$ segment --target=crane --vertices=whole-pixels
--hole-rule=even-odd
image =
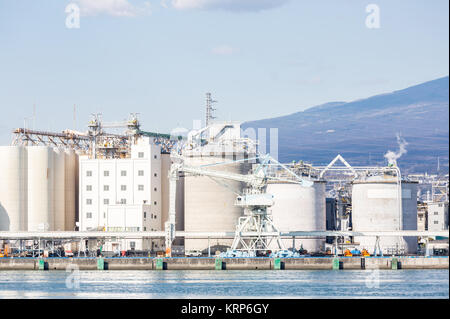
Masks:
[[[175,217],[176,183],[179,177],[179,171],[193,175],[243,182],[248,186],[242,194],[238,195],[235,201],[235,205],[244,208],[244,216],[240,217],[236,228],[235,235],[231,248],[233,250],[241,250],[246,251],[252,254],[259,250],[268,250],[270,244],[274,239],[278,244],[279,249],[285,249],[279,232],[273,222],[272,217],[266,210],[274,204],[273,195],[266,193],[265,189],[269,181],[296,183],[306,187],[311,187],[314,183],[299,176],[277,161],[268,154],[263,156],[258,155],[254,158],[215,164],[220,165],[255,160],[259,162],[250,174],[246,175],[216,170],[211,170],[204,166],[194,166],[186,165],[182,157],[175,154],[172,155],[180,160],[172,164],[169,173],[169,219],[165,223],[165,243],[168,254],[170,254],[172,241],[175,239]],[[270,175],[267,171],[269,166],[274,163],[288,172],[292,179],[282,178]]]

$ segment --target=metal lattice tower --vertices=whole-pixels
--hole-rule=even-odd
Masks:
[[[212,94],[208,92],[207,94],[206,92],[206,121],[205,123],[207,127],[210,124],[212,120],[216,118],[216,117],[213,116],[212,112],[216,110],[212,106],[213,103],[217,103],[217,101],[216,100],[212,100],[211,95]]]

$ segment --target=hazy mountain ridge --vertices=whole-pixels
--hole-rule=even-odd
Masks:
[[[437,160],[439,156],[441,172],[448,171],[449,149],[449,76],[392,92],[350,102],[332,102],[313,107],[303,111],[284,116],[244,123],[242,128],[278,128],[279,140],[278,158],[285,162],[301,159],[316,164],[327,164],[339,153],[353,165],[384,165],[386,161],[383,156],[388,150],[397,150],[396,134],[400,133],[407,142],[407,153],[397,161],[404,172],[436,172]]]

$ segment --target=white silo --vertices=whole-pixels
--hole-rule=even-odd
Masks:
[[[326,207],[325,182],[314,182],[313,187],[305,187],[298,184],[277,182],[268,184],[266,192],[274,196],[274,205],[267,210],[272,214],[273,221],[278,230],[282,232],[307,231],[326,231]],[[295,238],[295,248],[298,249],[302,247],[310,253],[318,252],[324,249],[325,238],[321,237],[315,238]],[[282,239],[286,248],[292,248],[294,240],[293,239]],[[277,248],[273,242],[271,248]]]
[[[20,146],[0,146],[0,157],[1,161],[0,170],[0,231],[27,231],[27,148]]]
[[[206,176],[186,176],[184,188],[185,190],[185,214],[184,223],[186,232],[235,232],[239,217],[243,216],[243,209],[235,205],[237,194],[241,194],[244,186],[242,182],[222,179],[215,180]],[[198,166],[232,161],[236,156],[240,159],[239,154],[234,153],[212,154],[206,152],[202,153],[192,153],[185,154],[185,164],[192,166]],[[226,165],[210,166],[206,168],[209,170],[216,170],[238,174],[248,174],[252,164],[240,162]],[[194,249],[204,250],[208,248],[208,239],[185,239],[185,247],[186,251]],[[233,239],[210,239],[210,246],[231,246]]]
[[[53,200],[54,190],[54,156],[54,152],[50,147],[42,146],[31,146],[27,148],[28,158],[28,231],[52,230],[54,221],[53,218],[54,204]]]
[[[63,231],[65,228],[65,154],[64,150],[59,149],[55,148],[53,155],[53,187],[54,191],[53,196],[53,230],[58,231]]]
[[[73,231],[75,228],[76,218],[76,214],[78,203],[78,155],[72,150],[69,149],[65,151],[65,188],[65,225],[64,229],[67,231]]]
[[[417,230],[417,184],[409,182],[402,182],[400,187],[396,180],[390,176],[375,176],[363,181],[354,181],[352,189],[352,231],[387,231],[410,230]],[[417,238],[413,237],[398,237],[380,237],[380,244],[384,254],[415,253],[417,250]],[[355,243],[359,243],[361,248],[367,249],[370,253],[374,253],[376,237],[354,237]]]

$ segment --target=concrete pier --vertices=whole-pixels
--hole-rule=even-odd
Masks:
[[[275,259],[271,258],[221,258],[222,265],[221,269],[216,269],[216,258],[191,258],[162,258],[162,270],[214,270],[218,271],[227,270],[275,270]],[[280,258],[279,270],[333,270],[333,257],[304,257],[302,258]],[[339,270],[384,269],[392,269],[393,257],[339,257]],[[449,269],[449,256],[436,257],[428,257],[418,256],[416,257],[396,257],[397,263],[395,268],[400,269]],[[157,258],[142,258],[103,258],[104,270],[157,270]],[[44,258],[45,271],[60,270],[66,270],[68,266],[76,265],[81,270],[98,270],[98,263],[97,258]],[[39,270],[39,258],[0,258],[0,270]]]

